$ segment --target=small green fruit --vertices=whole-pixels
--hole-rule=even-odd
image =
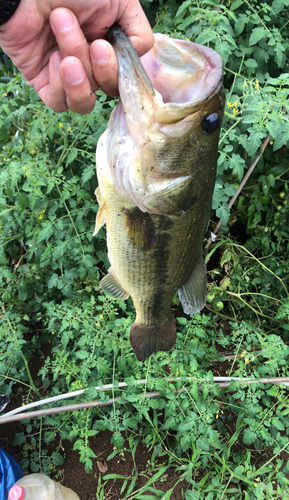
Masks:
[[[214,295],[213,293],[209,293],[208,295],[207,293],[207,297],[206,299],[208,303],[212,303],[214,300]]]
[[[220,311],[224,308],[224,305],[222,301],[220,301],[216,303],[216,308],[219,312]]]

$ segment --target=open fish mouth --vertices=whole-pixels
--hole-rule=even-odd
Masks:
[[[127,86],[127,79],[131,80],[129,86],[133,86],[136,92],[148,92],[151,96],[155,96],[155,88],[159,105],[155,115],[155,120],[159,123],[173,123],[199,110],[207,99],[212,97],[218,91],[222,80],[223,64],[221,57],[210,48],[183,40],[171,39],[165,34],[155,34],[155,46],[140,59],[127,38],[124,31],[118,26],[114,26],[109,30],[108,39],[113,46],[117,54],[120,76],[120,93],[122,101],[130,92]],[[121,80],[125,81],[125,85],[122,89]]]

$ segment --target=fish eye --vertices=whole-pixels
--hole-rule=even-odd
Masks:
[[[215,132],[218,128],[220,123],[220,119],[218,113],[215,112],[208,115],[203,119],[202,126],[203,131],[207,134],[210,134]]]

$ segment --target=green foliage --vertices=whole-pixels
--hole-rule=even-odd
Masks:
[[[289,348],[289,271],[288,145],[289,139],[288,103],[289,0],[250,1],[187,0],[183,2],[145,2],[151,18],[156,15],[156,30],[210,46],[223,57],[226,108],[221,137],[211,228],[222,218],[221,235],[208,249],[209,291],[206,314],[178,318],[178,336],[174,351],[155,355],[144,363],[137,362],[129,341],[129,333],[134,317],[132,301],[116,301],[99,290],[98,284],[108,265],[104,230],[93,237],[95,216],[98,209],[94,194],[97,183],[95,172],[95,146],[115,103],[100,91],[94,112],[84,117],[69,112],[58,115],[44,106],[18,75],[7,83],[2,80],[13,77],[15,69],[5,62],[0,73],[0,242],[0,305],[2,310],[0,320],[0,394],[21,395],[24,404],[45,393],[48,397],[85,388],[85,393],[69,398],[69,404],[95,400],[101,401],[104,406],[23,421],[21,432],[15,436],[14,444],[23,446],[23,467],[52,474],[63,461],[61,441],[72,440],[86,471],[90,472],[95,455],[89,444],[101,430],[111,430],[115,453],[122,453],[128,441],[133,457],[138,443],[141,439],[152,452],[150,478],[145,489],[136,490],[138,471],[134,470],[130,479],[124,477],[121,494],[127,499],[157,497],[167,500],[172,492],[153,491],[152,483],[164,475],[167,465],[158,466],[158,459],[165,460],[187,484],[184,499],[267,499],[288,497],[288,419],[289,409],[288,386],[257,382],[247,385],[234,381],[228,389],[213,384],[213,370],[222,363],[227,376],[259,379],[288,376]],[[230,203],[252,162],[257,163],[235,203]],[[36,378],[32,378],[32,356],[44,359]],[[146,392],[161,391],[159,398],[145,398]],[[106,498],[101,483],[96,498]],[[179,303],[175,296],[173,308],[177,316]],[[230,362],[221,352],[232,352]],[[104,388],[104,384],[113,384],[110,390]],[[105,482],[116,479],[107,475]],[[128,387],[118,387],[123,380]],[[115,403],[105,405],[113,397]]]

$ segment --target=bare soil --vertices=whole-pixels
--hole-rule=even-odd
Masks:
[[[103,431],[90,439],[90,446],[97,457],[93,459],[93,468],[91,474],[85,473],[84,464],[79,461],[79,452],[73,449],[73,442],[67,441],[61,441],[62,453],[65,461],[64,465],[54,468],[52,479],[59,481],[76,492],[81,500],[95,500],[97,489],[105,483],[105,500],[119,500],[125,497],[125,493],[121,493],[123,479],[104,481],[103,477],[107,474],[118,474],[128,478],[127,489],[130,483],[131,475],[135,464],[138,477],[135,489],[143,487],[162,465],[167,465],[167,462],[162,462],[162,457],[151,465],[151,458],[152,452],[148,450],[144,444],[140,442],[136,450],[134,465],[131,452],[119,453],[107,462],[107,458],[114,450],[111,441],[111,432]],[[13,441],[16,433],[23,432],[24,426],[19,422],[12,422],[0,426],[0,447],[10,453],[18,463],[23,457],[23,449],[18,446],[12,446]],[[175,467],[171,466],[158,481],[150,485],[154,489],[166,492],[174,487],[170,500],[180,500],[188,485],[185,481],[178,482],[179,478],[175,471]],[[227,376],[232,360],[227,358],[223,363],[217,361],[212,363],[211,368],[215,376]],[[231,435],[235,432],[236,419],[227,420],[225,408],[220,400],[220,416]],[[37,360],[32,358],[29,363],[33,379],[36,379],[42,361],[39,356]],[[5,409],[8,411],[21,405],[22,400],[20,396],[14,398],[10,405]],[[42,359],[49,355],[51,348],[51,343],[45,343],[41,349],[45,355]],[[265,457],[253,450],[251,454],[255,455],[256,464],[263,461]],[[235,450],[246,447],[243,443],[237,442],[234,446]],[[278,457],[288,460],[288,454],[284,452]],[[230,326],[224,321],[223,326],[224,330]],[[32,470],[25,470],[23,474],[30,474]],[[55,443],[51,443],[51,452],[55,451],[53,447]],[[153,495],[152,491],[147,491],[148,495]],[[124,446],[128,448],[128,443]]]

